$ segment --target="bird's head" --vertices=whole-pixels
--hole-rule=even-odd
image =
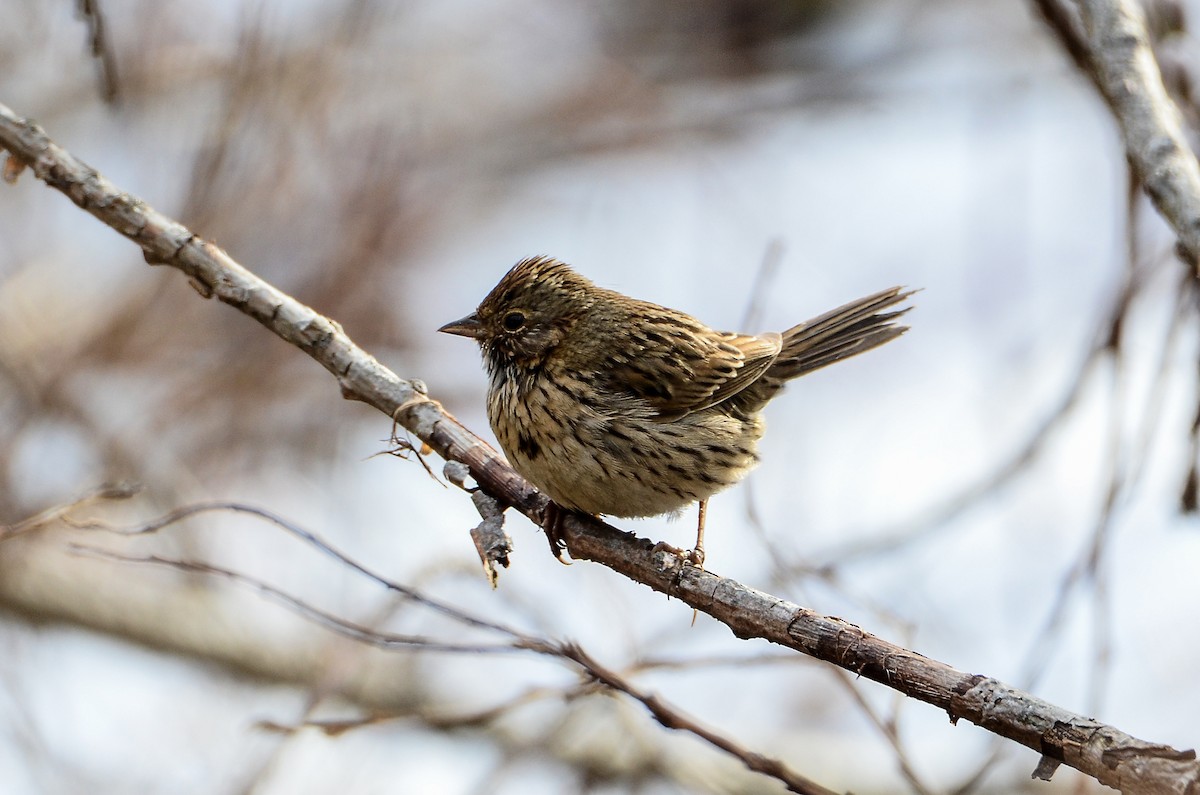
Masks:
[[[540,256],[521,261],[508,272],[484,299],[475,312],[441,327],[439,331],[475,339],[479,343],[490,369],[516,367],[530,369],[540,367],[548,356],[563,342],[595,302],[597,289],[592,282],[576,273],[566,264],[550,257]]]

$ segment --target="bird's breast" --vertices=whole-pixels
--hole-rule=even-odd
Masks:
[[[504,453],[515,469],[560,506],[593,514],[604,514],[622,517],[654,515],[676,511],[713,494],[743,478],[757,464],[756,445],[764,430],[759,416],[741,419],[709,408],[666,423],[654,420],[654,413],[625,396],[616,396],[597,390],[594,380],[579,375],[542,372],[529,378],[506,377],[502,370],[492,380],[488,403],[489,420]]]

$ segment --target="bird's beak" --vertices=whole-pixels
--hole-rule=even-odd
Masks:
[[[481,323],[476,312],[460,319],[444,325],[437,330],[440,332],[472,338],[479,339],[483,332]]]

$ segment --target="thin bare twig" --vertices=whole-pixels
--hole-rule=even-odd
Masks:
[[[93,57],[97,59],[102,96],[105,102],[112,104],[119,102],[120,94],[115,55],[108,37],[106,23],[98,0],[78,0],[77,12],[87,23],[89,30],[89,48]]]
[[[908,520],[894,527],[880,530],[867,539],[836,546],[817,556],[823,562],[815,565],[822,571],[888,553],[918,540],[927,540],[949,529],[953,521],[980,504],[989,496],[998,492],[1029,471],[1029,465],[1042,454],[1056,431],[1081,401],[1090,378],[1109,353],[1106,341],[1113,321],[1129,298],[1123,291],[1117,298],[1115,306],[1099,332],[1096,342],[1083,357],[1061,398],[1044,416],[1027,436],[1023,444],[976,481],[942,502],[918,520]]]
[[[871,705],[857,688],[849,674],[836,669],[834,672],[839,682],[861,710],[876,727],[892,747],[899,765],[901,774],[917,795],[932,795],[932,790],[924,782],[917,773],[899,734],[896,716],[884,717]]]
[[[130,555],[88,545],[71,544],[69,548],[78,553],[119,562],[157,565],[189,573],[212,576],[245,586],[282,605],[314,623],[351,640],[388,650],[403,649],[418,651],[482,654],[487,653],[511,653],[523,650],[521,646],[509,643],[487,645],[445,642],[422,636],[381,632],[329,613],[260,580],[230,569],[206,563],[181,560],[154,555]],[[467,616],[464,622],[486,627],[488,622]]]
[[[10,525],[0,525],[0,541],[47,526],[55,522],[63,521],[70,522],[70,512],[101,501],[126,499],[136,494],[140,487],[135,484],[120,483],[102,485],[85,493],[71,502],[51,507],[35,515]]]
[[[163,566],[185,572],[213,576],[250,588],[323,628],[356,642],[382,649],[465,654],[487,654],[531,652],[571,662],[590,678],[608,688],[625,694],[642,704],[658,722],[667,728],[690,733],[740,760],[748,769],[781,781],[790,791],[807,795],[836,795],[832,791],[795,772],[779,760],[751,751],[733,740],[701,724],[658,696],[641,689],[621,675],[601,664],[575,643],[540,638],[482,619],[423,595],[411,588],[390,580],[356,563],[309,532],[281,520],[268,512],[237,505],[238,510],[264,518],[348,565],[367,578],[424,605],[432,607],[466,625],[491,631],[503,639],[496,643],[455,643],[422,636],[381,632],[329,613],[256,578],[220,566],[153,555],[136,556],[79,544],[71,545],[78,552],[115,561]],[[161,519],[135,529],[132,534],[152,532],[195,512],[181,509],[170,514],[166,523]],[[342,731],[357,725],[351,722],[338,725]],[[205,505],[200,510],[215,510],[213,506]]]
[[[614,671],[601,665],[576,644],[558,643],[550,646],[546,652],[573,661],[599,682],[615,690],[625,693],[645,706],[655,719],[666,728],[690,733],[739,759],[750,769],[784,782],[791,792],[816,795],[834,795],[833,792],[790,770],[779,761],[750,750],[703,726],[659,697],[635,687]]]
[[[125,535],[145,535],[152,534],[195,515],[213,512],[245,513],[262,519],[293,536],[352,570],[407,599],[436,611],[466,625],[516,636],[516,631],[497,622],[486,620],[464,612],[446,603],[429,597],[414,589],[375,573],[313,533],[268,510],[256,506],[233,502],[213,501],[190,504],[170,511],[161,516],[143,523],[127,527],[94,521],[73,521],[71,526],[81,529],[96,530]]]

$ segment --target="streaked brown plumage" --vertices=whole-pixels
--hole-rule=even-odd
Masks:
[[[886,343],[908,330],[894,321],[908,309],[886,311],[912,294],[895,287],[854,301],[781,333],[753,335],[714,331],[687,314],[599,287],[551,257],[534,257],[518,263],[500,281],[472,314],[439,330],[473,338],[480,344],[489,375],[488,416],[496,437],[513,467],[563,509],[622,517],[648,516],[677,511],[696,501],[703,505],[710,496],[743,478],[757,464],[756,446],[765,428],[760,412],[786,381]],[[692,560],[703,561],[702,526]]]

